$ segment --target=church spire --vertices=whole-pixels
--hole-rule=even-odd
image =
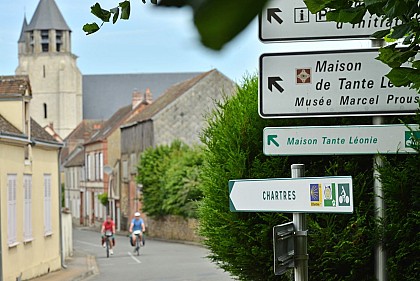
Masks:
[[[24,43],[25,41],[25,32],[27,28],[28,24],[27,23],[26,16],[25,14],[20,35],[18,42],[19,43]]]
[[[40,1],[30,22],[27,28],[28,31],[41,30],[54,30],[71,31],[66,22],[54,0],[40,0]]]

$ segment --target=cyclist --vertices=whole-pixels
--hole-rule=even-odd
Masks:
[[[106,247],[105,240],[105,235],[107,232],[111,232],[112,235],[113,236],[109,237],[111,243],[109,243],[110,250],[109,254],[113,255],[113,248],[115,245],[115,240],[114,236],[115,232],[115,224],[110,215],[107,215],[107,217],[105,221],[103,222],[101,230],[102,244],[104,248]]]
[[[139,216],[141,215],[140,212],[136,212],[134,215],[134,217],[131,222],[129,229],[130,234],[131,232],[132,245],[135,246],[136,244],[136,240],[137,238],[136,233],[138,233],[140,241],[139,241],[141,246],[142,244],[142,237],[143,233],[145,230],[145,225],[143,219]]]

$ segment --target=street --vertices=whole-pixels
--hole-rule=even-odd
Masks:
[[[107,258],[105,250],[100,244],[100,233],[91,230],[73,229],[73,246],[75,250],[95,256],[99,271],[99,275],[92,276],[89,281],[139,280],[156,281],[170,280],[176,281],[215,280],[222,281],[235,280],[205,257],[210,253],[205,248],[200,246],[147,239],[145,246],[141,248],[139,257],[132,252],[134,248],[130,245],[128,236],[116,235],[116,244],[113,255]]]

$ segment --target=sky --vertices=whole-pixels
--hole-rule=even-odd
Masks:
[[[192,20],[192,11],[188,8],[165,8],[152,6],[148,0],[146,5],[140,0],[131,1],[131,15],[128,21],[119,20],[116,24],[108,23],[103,26],[100,31],[90,35],[85,35],[82,28],[85,23],[100,22],[90,12],[90,7],[98,1],[92,0],[55,0],[61,12],[72,32],[72,53],[78,56],[77,64],[82,74],[156,73],[175,72],[199,72],[208,71],[215,68],[234,81],[240,83],[246,75],[258,73],[258,64],[260,55],[264,53],[272,53],[298,51],[329,50],[351,48],[360,48],[368,46],[360,40],[341,42],[333,41],[277,43],[262,43],[258,38],[258,22],[256,18],[243,32],[220,51],[214,51],[202,46]],[[13,75],[18,64],[17,43],[25,14],[29,24],[39,0],[14,0],[2,2],[0,16],[0,75]],[[117,5],[118,0],[100,0],[101,5],[105,8],[111,8]]]

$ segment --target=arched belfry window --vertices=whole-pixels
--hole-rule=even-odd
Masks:
[[[44,103],[43,104],[44,117],[46,120],[47,116],[47,105],[48,104]]]

